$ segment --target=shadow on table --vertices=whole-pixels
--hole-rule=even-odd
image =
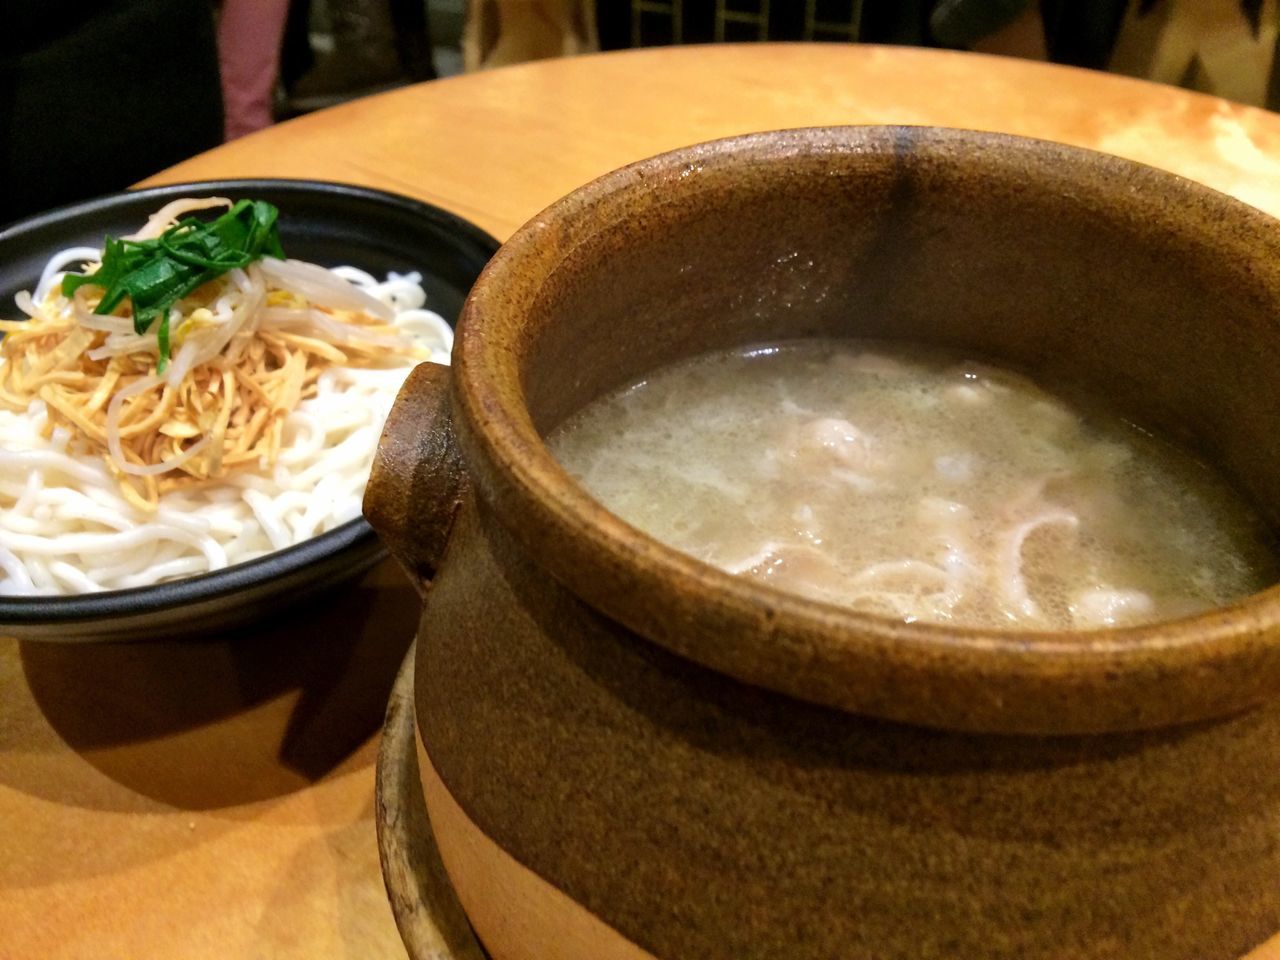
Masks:
[[[392,915],[380,873],[377,848],[373,836],[372,792],[354,822],[338,823],[296,848],[289,861],[282,863],[270,886],[266,887],[253,929],[253,939],[263,957],[304,956],[298,949],[298,931],[315,930],[317,914],[324,914],[324,940],[313,945],[311,955],[321,955],[327,960],[408,959]],[[445,951],[421,956],[419,960],[483,960]]]
[[[259,629],[202,641],[101,645],[21,644],[22,669],[33,697],[48,724],[85,761],[132,792],[183,809],[212,811],[294,792],[335,769],[379,728],[397,670],[418,622],[419,598],[398,570],[385,562],[351,587],[338,590],[330,600],[285,614],[279,621]],[[49,795],[39,783],[8,785],[39,795]],[[82,801],[59,789],[53,799],[74,805]]]

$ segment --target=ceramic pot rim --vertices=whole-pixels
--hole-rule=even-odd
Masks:
[[[518,357],[521,313],[578,233],[607,229],[623,214],[621,199],[683,175],[722,172],[736,164],[776,162],[791,154],[971,151],[996,167],[1024,169],[1096,192],[1126,187],[1124,202],[1155,218],[1176,208],[1179,228],[1211,231],[1242,252],[1268,247],[1280,253],[1280,232],[1271,218],[1239,201],[1173,174],[1089,150],[1004,134],[929,127],[825,127],[749,134],[673,150],[606,174],[553,204],[517,231],[487,266],[465,306],[454,355],[454,399],[461,445],[481,498],[553,575],[602,612],[682,656],[724,673],[810,701],[891,719],[959,729],[1036,733],[1068,733],[1152,727],[1222,715],[1261,700],[1257,691],[1209,690],[1217,666],[1263,660],[1280,675],[1280,587],[1200,615],[1143,626],[1073,633],[970,629],[893,620],[803,598],[717,569],[655,541],[607,511],[561,468],[544,445],[523,403]],[[1178,681],[1154,703],[1094,716],[1081,691],[1112,685],[1110,696],[1127,696],[1175,676]],[[867,691],[867,679],[908,678],[916,695],[936,695],[934,704],[911,704],[890,688],[881,697]],[[1051,696],[1067,714],[1052,722],[1040,722],[1020,708],[1016,698]],[[952,683],[990,690],[986,703],[963,709],[942,688]]]

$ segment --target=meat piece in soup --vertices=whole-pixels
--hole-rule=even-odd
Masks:
[[[548,443],[561,463],[608,508],[638,528],[701,560],[799,594],[903,620],[1028,629],[1090,629],[1162,620],[1222,605],[1269,585],[1277,573],[1272,534],[1226,483],[1193,457],[1114,416],[1074,407],[1021,376],[945,354],[847,341],[816,340],[705,356],[669,367],[588,407],[552,434]]]

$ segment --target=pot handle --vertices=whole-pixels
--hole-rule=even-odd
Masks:
[[[363,514],[395,558],[406,571],[420,593],[424,593],[440,562],[457,512],[466,491],[467,477],[456,443],[451,414],[450,367],[426,361],[415,367],[404,383],[386,421],[363,499]]]

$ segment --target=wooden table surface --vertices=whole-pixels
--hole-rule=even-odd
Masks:
[[[275,628],[207,642],[71,647],[0,640],[0,958],[404,958],[380,880],[372,817],[376,734],[393,676],[416,623],[416,598],[394,569],[384,564],[353,589]],[[621,164],[682,144],[748,131],[819,124],[907,123],[959,126],[1038,136],[1108,151],[1184,174],[1280,215],[1280,115],[1138,81],[1023,61],[910,49],[836,45],[751,45],[647,50],[537,63],[423,84],[301,118],[210,151],[154,176],[148,183],[244,176],[301,177],[360,183],[419,197],[456,212],[502,238],[563,193]]]

